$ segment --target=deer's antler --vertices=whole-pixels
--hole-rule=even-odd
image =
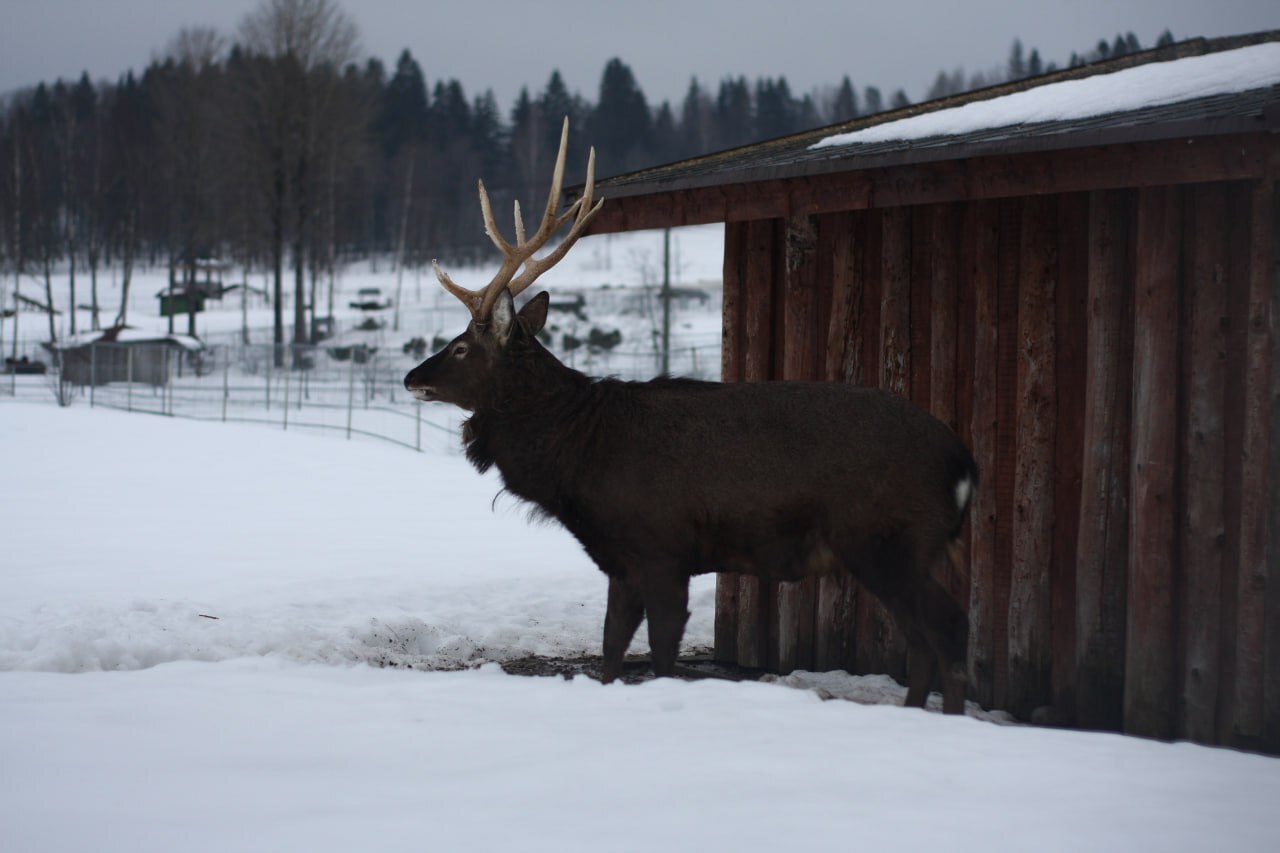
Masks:
[[[482,180],[477,183],[486,232],[503,257],[503,262],[491,282],[478,292],[457,285],[433,259],[433,266],[441,285],[466,305],[477,323],[487,320],[500,293],[506,288],[514,297],[563,258],[601,208],[604,199],[593,201],[595,149],[590,150],[583,194],[561,215],[556,214],[561,194],[568,139],[569,121],[566,116],[545,212],[537,231],[527,239],[518,201],[514,204],[515,245],[508,243],[502,236],[494,220],[489,199]],[[569,220],[574,221],[569,232],[556,248],[543,258],[532,257]]]

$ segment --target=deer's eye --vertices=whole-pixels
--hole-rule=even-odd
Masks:
[[[464,343],[459,343],[453,348],[452,356],[456,358],[462,358],[466,356],[468,352],[468,346]]]

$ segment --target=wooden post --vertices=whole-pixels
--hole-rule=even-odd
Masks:
[[[890,208],[879,212],[880,236],[879,268],[880,288],[878,327],[873,333],[878,344],[874,366],[877,385],[903,397],[910,397],[911,362],[911,211],[906,208]],[[872,594],[859,594],[857,614],[857,665],[861,672],[885,673],[901,678],[905,676],[904,643],[889,612]]]
[[[773,346],[773,320],[776,253],[780,254],[778,220],[756,220],[749,223],[746,253],[745,287],[743,296],[745,324],[744,357],[744,380],[749,381],[763,381],[772,378]],[[770,585],[752,576],[744,575],[739,578],[739,606],[738,663],[750,667],[766,667],[770,661],[768,641],[772,594]]]
[[[1056,311],[1056,404],[1057,411],[1054,454],[1054,494],[1053,551],[1051,571],[1051,690],[1055,721],[1063,723],[1075,721],[1076,652],[1075,617],[1077,548],[1080,520],[1087,345],[1088,251],[1089,195],[1073,193],[1058,197]]]
[[[1126,732],[1160,738],[1174,736],[1174,601],[1176,545],[1177,383],[1179,316],[1178,287],[1181,200],[1177,188],[1155,187],[1138,190],[1133,399],[1134,416],[1132,423],[1132,499],[1124,710]]]
[[[722,380],[726,382],[742,381],[744,377],[744,354],[745,324],[743,287],[748,239],[748,226],[746,222],[725,223],[724,249],[721,368]],[[738,661],[739,605],[740,575],[722,572],[717,579],[714,634],[716,659],[732,663]]]
[[[997,213],[994,201],[979,201],[967,208],[963,227],[965,253],[960,274],[970,281],[968,287],[973,293],[973,361],[972,452],[980,472],[980,484],[974,495],[970,512],[971,546],[970,583],[971,587],[969,653],[971,683],[974,699],[987,708],[994,706],[995,663],[994,628],[995,619],[993,594],[996,557],[996,500],[995,477],[998,428],[996,370],[999,334],[997,300]]]
[[[828,381],[842,381],[866,384],[862,369],[863,329],[866,282],[866,213],[833,214],[820,222],[828,231],[831,256],[831,292],[825,355],[822,378]],[[835,573],[819,579],[815,616],[814,668],[819,671],[838,669],[851,670],[855,667],[854,644],[856,626],[857,588],[851,577],[843,573]]]
[[[1269,522],[1268,480],[1270,453],[1270,411],[1272,339],[1271,290],[1274,274],[1271,253],[1273,186],[1269,180],[1255,184],[1252,190],[1249,242],[1249,267],[1245,337],[1244,394],[1241,499],[1238,534],[1240,542],[1235,670],[1235,741],[1253,747],[1259,746],[1263,733],[1264,652],[1266,627],[1267,541]]]
[[[1088,313],[1080,522],[1076,553],[1076,724],[1088,728],[1120,730],[1123,720],[1126,577],[1128,560],[1130,411],[1132,371],[1132,298],[1128,260],[1130,253],[1130,192],[1115,190],[1090,193],[1088,235]]]
[[[818,233],[816,217],[801,215],[786,219],[781,311],[783,315],[782,356],[782,379],[811,379],[814,373],[814,328],[816,324],[816,308],[815,301]],[[778,671],[785,674],[797,668],[813,668],[815,602],[817,594],[817,580],[810,580],[777,584],[775,602],[778,628],[777,641]]]
[[[1226,246],[1226,198],[1223,184],[1206,184],[1189,189],[1188,213],[1183,230],[1190,254],[1184,299],[1187,334],[1184,401],[1186,426],[1182,460],[1185,472],[1185,508],[1178,532],[1184,570],[1180,593],[1185,605],[1179,631],[1183,653],[1177,735],[1205,744],[1215,741],[1221,653],[1221,579],[1226,535],[1224,513],[1224,427],[1227,335],[1223,320],[1227,315]]]
[[[1267,616],[1265,646],[1263,733],[1264,747],[1274,753],[1280,753],[1280,348],[1275,337],[1276,324],[1280,321],[1280,259],[1276,253],[1280,251],[1280,193],[1272,182],[1272,206],[1269,213],[1271,241],[1271,396],[1270,417],[1271,433],[1269,469],[1269,487],[1268,576],[1265,607]]]
[[[1025,199],[1022,211],[1020,274],[1017,331],[1018,342],[1016,448],[1013,530],[1008,627],[1008,709],[1023,718],[1051,699],[1051,620],[1050,573],[1052,558],[1054,506],[1053,469],[1057,419],[1055,386],[1056,226],[1055,199],[1042,196]]]

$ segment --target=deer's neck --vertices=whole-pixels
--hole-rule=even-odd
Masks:
[[[535,357],[522,362],[519,369],[506,376],[492,403],[478,408],[463,429],[468,458],[481,472],[496,465],[508,490],[563,521],[567,505],[572,503],[570,473],[581,464],[588,445],[598,397],[595,381],[568,367],[540,348]]]

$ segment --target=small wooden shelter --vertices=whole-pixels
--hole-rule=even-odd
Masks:
[[[602,181],[597,191],[608,200],[593,227],[595,233],[713,222],[725,222],[723,375],[726,380],[821,379],[878,385],[908,396],[952,426],[972,449],[983,473],[966,533],[968,576],[948,579],[970,611],[972,699],[1025,716],[1152,736],[1280,751],[1280,349],[1273,334],[1280,311],[1280,227],[1276,186],[1280,167],[1280,32],[1228,39],[1197,40]],[[717,593],[716,657],[776,671],[843,669],[904,675],[904,646],[875,600],[839,580],[781,585],[722,574]]]
[[[105,330],[90,332],[59,342],[57,348],[63,381],[80,386],[104,385],[113,382],[134,382],[164,387],[175,374],[181,375],[187,367],[199,373],[199,356],[204,346],[198,339],[176,334],[155,334],[120,326],[114,326]]]

